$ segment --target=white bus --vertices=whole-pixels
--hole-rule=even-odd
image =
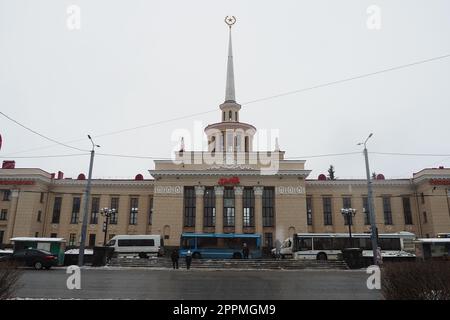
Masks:
[[[360,233],[352,234],[352,245],[350,245],[349,233],[299,233],[290,238],[286,239],[281,246],[280,254],[282,258],[289,257],[296,259],[336,260],[344,248],[354,247],[363,249],[363,257],[373,257],[371,235],[367,233]],[[399,233],[379,234],[378,242],[383,258],[397,258],[406,257],[411,258],[415,257],[414,234],[409,232],[397,232]]]
[[[137,254],[141,258],[145,258],[151,255],[162,256],[164,253],[164,245],[163,238],[159,235],[116,235],[105,245],[114,248],[114,255]]]

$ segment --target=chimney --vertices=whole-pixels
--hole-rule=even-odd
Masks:
[[[58,171],[57,178],[58,179],[63,179],[64,175],[65,174],[61,171]]]
[[[55,173],[51,173],[51,179],[55,179]]]
[[[13,160],[4,160],[2,165],[2,169],[14,169],[15,167],[15,161]]]

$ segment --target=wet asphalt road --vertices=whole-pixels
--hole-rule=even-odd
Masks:
[[[376,290],[367,290],[366,285],[367,275],[362,271],[330,270],[269,271],[247,270],[225,270],[221,271],[205,270],[181,270],[121,269],[81,269],[81,290],[67,290],[66,281],[69,275],[65,273],[65,269],[55,269],[47,271],[24,270],[16,297],[21,298],[86,299],[189,299],[209,300],[252,299],[265,300],[298,299],[381,299],[381,294]]]

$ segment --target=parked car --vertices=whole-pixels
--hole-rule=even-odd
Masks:
[[[10,255],[0,257],[0,262],[12,262],[19,266],[25,266],[34,267],[37,271],[44,268],[48,270],[53,266],[56,266],[58,263],[58,258],[50,252],[44,250],[38,249],[22,249],[24,250],[19,250]]]

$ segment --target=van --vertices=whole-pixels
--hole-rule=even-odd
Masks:
[[[116,235],[105,245],[114,248],[114,255],[123,254],[138,254],[140,258],[146,258],[150,255],[163,256],[164,254],[164,247],[163,238],[159,235]]]

